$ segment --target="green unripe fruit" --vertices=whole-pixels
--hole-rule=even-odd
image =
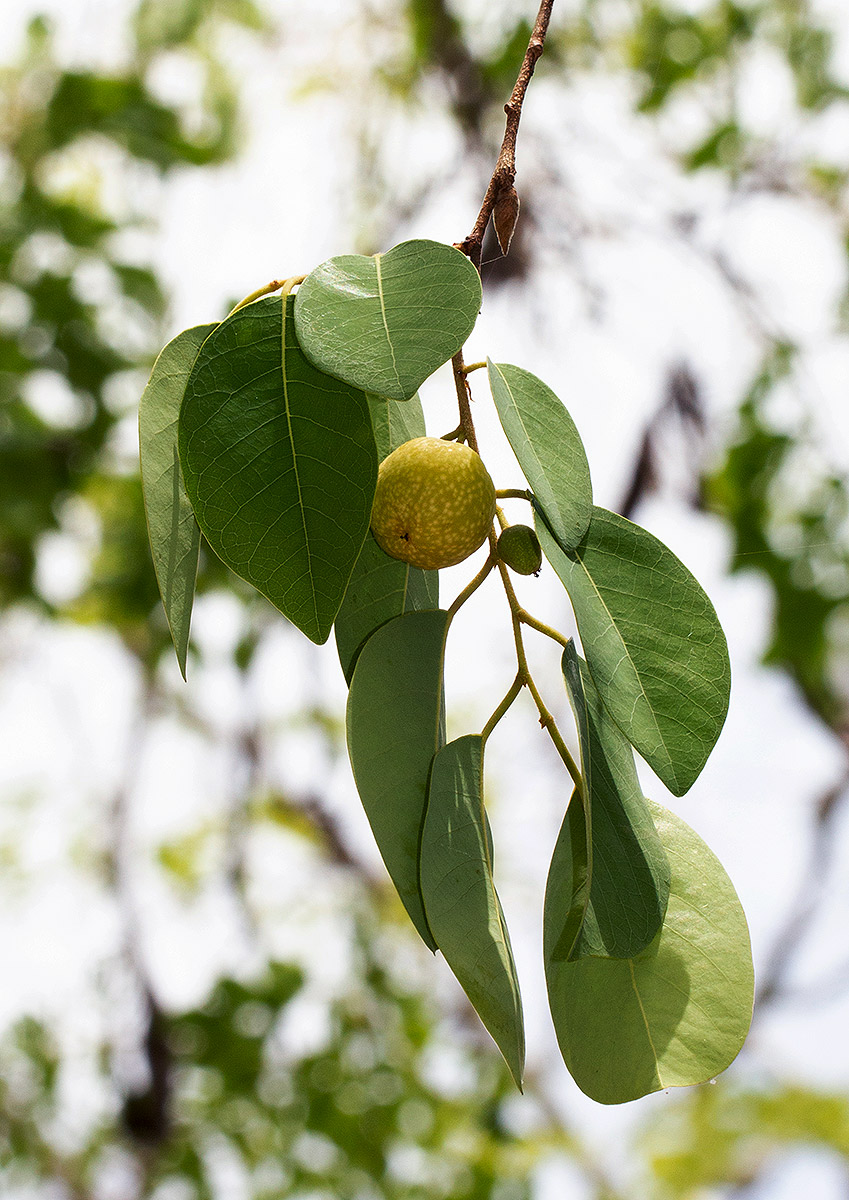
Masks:
[[[403,443],[380,464],[371,520],[371,528],[377,542],[388,555],[424,569],[438,569],[454,565],[464,560],[484,542],[494,517],[496,502],[494,485],[479,455],[464,445],[431,437],[422,437]]]
[[[521,575],[536,574],[540,569],[542,561],[542,554],[539,540],[535,531],[527,525],[512,525],[503,530],[498,539],[497,552],[499,559]]]

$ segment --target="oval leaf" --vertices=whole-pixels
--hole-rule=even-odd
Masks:
[[[429,927],[447,962],[505,1058],[517,1086],[521,1089],[525,1044],[520,991],[507,928],[493,879],[490,834],[483,804],[483,739],[475,734],[453,741],[440,750],[433,762],[421,848],[421,886]]]
[[[185,680],[190,626],[198,564],[200,531],[183,482],[178,453],[178,419],[188,379],[204,341],[216,327],[214,323],[188,328],[168,343],[157,358],[139,404],[139,430],[141,475],[151,551],[158,585],[180,668]]]
[[[573,794],[560,832],[556,854],[562,870],[572,872],[572,879],[560,881],[560,895],[573,897],[561,917],[563,927],[553,950],[573,960],[589,956],[629,959],[648,947],[663,923],[669,895],[670,867],[639,784],[630,744],[606,712],[584,662],[570,643],[563,655],[562,667],[579,732],[585,801]]]
[[[205,342],[188,382],[180,416],[179,447],[184,479],[199,525],[213,549],[231,569],[256,587],[313,641],[326,641],[368,529],[377,471],[376,449],[365,394],[317,371],[304,357],[295,339],[291,296],[284,305],[278,297],[259,300],[230,315]]]
[[[422,382],[460,349],[474,326],[481,303],[481,283],[476,269],[462,253],[450,246],[424,239],[401,243],[387,253],[373,256],[348,255],[332,258],[314,269],[299,287],[294,311],[298,338],[307,356],[321,369],[357,387],[399,401],[412,397]]]
[[[557,396],[540,380],[528,371],[506,364],[495,364],[488,360],[488,372],[491,390],[502,426],[535,498],[561,545],[570,548],[578,544],[589,526],[593,503],[590,472],[585,450],[573,420]]]
[[[371,633],[386,621],[405,612],[438,609],[439,572],[422,570],[388,556],[369,533],[357,560],[335,623],[336,644],[346,682],[350,684],[358,653]],[[420,402],[417,396],[402,405],[380,397],[368,396],[379,462],[402,443],[425,434],[425,424]]]
[[[544,933],[546,977],[553,1021],[564,1060],[580,1089],[599,1103],[623,1103],[665,1088],[707,1082],[727,1067],[740,1051],[751,1023],[754,983],[748,928],[737,895],[723,868],[704,842],[679,818],[656,804],[649,807],[671,865],[672,877],[668,909],[662,929],[649,948],[629,960],[586,958],[570,963],[556,949],[562,925],[561,914],[568,897],[560,894],[562,880],[568,878],[568,863],[562,862],[558,843],[546,890]]]
[[[699,775],[721,731],[729,705],[730,669],[726,640],[712,604],[696,580],[670,549],[647,531],[616,514],[596,507],[584,540],[573,551],[564,551],[539,515],[535,523],[544,552],[569,593],[590,672],[604,704],[618,726],[674,795],[683,795]]]
[[[419,934],[433,951],[437,947],[427,923],[419,884],[419,854],[430,770],[434,754],[444,745],[443,660],[449,614],[443,611],[408,613],[383,624],[369,639],[360,653],[353,676],[347,706],[347,731],[348,749],[356,785],[387,870]]]

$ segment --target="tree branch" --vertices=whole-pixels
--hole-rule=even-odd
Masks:
[[[517,135],[526,91],[538,60],[542,54],[554,0],[542,0],[527,49],[510,99],[504,107],[507,118],[505,131],[500,151],[477,218],[471,232],[458,247],[480,271],[483,239],[488,224],[496,206],[502,198],[505,202],[513,194],[516,171],[515,159]]]

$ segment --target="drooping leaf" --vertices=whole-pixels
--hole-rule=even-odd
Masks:
[[[360,652],[352,679],[347,708],[348,749],[357,788],[388,872],[416,928],[430,949],[437,949],[423,907],[419,878],[420,841],[427,800],[427,788],[433,756],[444,743],[443,662],[448,613],[440,611],[406,613],[391,620],[375,631]]]
[[[369,533],[363,546],[353,572],[334,626],[337,648],[346,682],[350,684],[357,656],[364,642],[373,631],[388,620],[405,612],[438,609],[439,572],[422,570],[388,556]],[[402,405],[380,397],[368,396],[379,462],[400,444],[425,434],[425,424],[420,402],[417,396]]]
[[[730,665],[725,637],[711,602],[695,579],[670,549],[650,533],[618,515],[595,506],[588,531],[579,546],[569,552],[563,549],[537,513],[536,527],[545,554],[569,593],[590,672],[607,710],[636,749],[675,795],[683,795],[699,775],[720,733],[727,712],[730,689]]]
[[[385,397],[368,393],[367,397],[379,462],[383,461],[391,452],[406,442],[426,435],[425,419],[420,399],[417,394],[404,404],[399,404]]]
[[[478,735],[461,737],[440,749],[433,762],[421,848],[421,887],[429,927],[440,950],[505,1058],[517,1086],[521,1089],[525,1047],[521,999],[508,931],[493,879],[491,839],[483,802],[483,739]]]
[[[370,635],[387,621],[404,613],[438,609],[438,572],[422,570],[392,558],[379,547],[373,536],[369,533],[361,551],[335,624],[336,644],[345,679],[350,684],[359,653]]]
[[[577,792],[572,796],[558,839],[555,857],[568,877],[558,881],[558,896],[569,897],[570,907],[561,914],[562,931],[554,950],[572,959],[593,956],[626,959],[644,951],[660,929],[669,897],[670,867],[640,787],[630,744],[607,713],[584,663],[571,642],[563,654],[562,668],[579,730],[584,798]]]
[[[668,909],[661,931],[645,951],[627,960],[588,958],[572,961],[560,949],[563,911],[568,907],[570,895],[561,893],[562,881],[569,879],[569,864],[560,860],[568,847],[559,842],[551,867],[545,899],[544,948],[547,984],[552,1015],[563,1058],[578,1086],[592,1099],[605,1104],[623,1103],[664,1088],[702,1083],[714,1077],[733,1061],[743,1044],[751,1021],[754,982],[750,943],[745,917],[735,891],[720,863],[700,838],[678,817],[652,802],[649,807],[672,869]]]
[[[578,544],[589,526],[593,503],[589,465],[580,436],[568,411],[550,388],[527,370],[507,364],[495,364],[488,360],[488,372],[491,390],[501,424],[538,504],[561,545],[570,549]]]
[[[477,270],[462,253],[450,246],[424,239],[401,243],[387,253],[373,256],[347,255],[331,258],[314,269],[299,287],[295,307],[296,332],[304,351],[317,367],[361,389],[400,401],[412,397],[421,383],[460,349],[473,327],[481,304],[481,285]]]
[[[198,563],[200,531],[184,486],[178,453],[178,419],[187,381],[203,342],[216,327],[214,323],[187,329],[175,337],[158,356],[139,404],[139,429],[141,474],[151,551],[158,584],[181,671],[185,679],[190,625]]]
[[[292,299],[264,298],[231,314],[205,342],[188,382],[180,417],[179,447],[184,479],[200,528],[214,550],[231,569],[256,587],[314,642],[327,639],[367,532],[378,462],[365,394],[316,370],[304,357],[295,338]]]

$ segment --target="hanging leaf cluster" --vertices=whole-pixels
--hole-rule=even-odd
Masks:
[[[417,239],[374,257],[330,258],[294,287],[243,302],[223,321],[186,330],[161,351],[140,405],[142,475],[154,567],[181,669],[185,676],[200,538],[311,640],[323,644],[333,630],[348,690],[347,740],[356,785],[386,867],[415,928],[429,949],[441,951],[521,1086],[525,1050],[521,996],[506,920],[494,883],[493,841],[484,801],[486,744],[502,714],[524,686],[543,704],[520,652],[523,621],[559,641],[564,688],[574,713],[581,759],[575,764],[551,719],[546,723],[571,775],[570,794],[549,870],[544,915],[545,968],[552,1015],[564,1061],[581,1089],[601,1103],[620,1103],[663,1088],[706,1081],[725,1068],[741,1049],[751,1019],[753,982],[747,923],[729,878],[702,840],[677,817],[643,797],[634,758],[635,749],[676,797],[697,779],[721,731],[729,701],[730,671],[725,639],[709,598],[678,557],[646,530],[593,504],[589,465],[576,426],[558,397],[533,374],[517,366],[488,362],[489,385],[500,422],[527,482],[534,526],[503,526],[475,583],[449,607],[439,606],[437,573],[385,552],[369,530],[380,464],[399,447],[426,435],[418,386],[464,346],[481,306],[480,280],[474,266],[456,248]],[[573,608],[583,650],[513,605],[519,667],[514,685],[485,728],[447,743],[443,679],[446,645],[454,614],[477,583],[497,574],[515,603],[509,572],[534,573],[543,554],[562,582]]]

